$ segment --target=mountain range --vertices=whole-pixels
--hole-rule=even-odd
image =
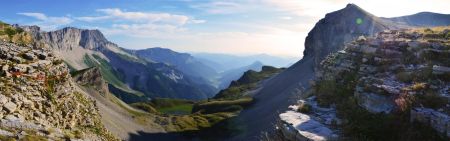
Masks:
[[[176,52],[169,49],[159,48],[151,48],[140,50],[131,50],[122,48],[107,40],[99,30],[87,30],[70,27],[59,30],[47,32],[40,31],[39,27],[35,26],[23,26],[25,30],[30,32],[45,46],[52,48],[69,66],[72,70],[79,70],[95,66],[100,66],[105,78],[109,83],[112,91],[127,102],[135,102],[139,99],[143,100],[149,98],[158,97],[192,99],[200,100],[212,97],[220,89],[224,88],[233,80],[238,78],[246,71],[251,68],[255,69],[260,68],[262,64],[255,66],[254,62],[243,61],[244,63],[227,66],[223,64],[219,66],[206,65],[210,62],[203,59],[198,59],[189,54]],[[269,57],[262,55],[263,57],[252,59],[252,61],[257,60],[276,60],[276,57]],[[227,70],[228,72],[219,73],[217,70],[223,71]],[[265,57],[270,59],[261,59]],[[241,57],[244,58],[252,58],[250,57]]]
[[[378,17],[353,4],[349,4],[344,8],[327,14],[317,22],[306,38],[302,59],[292,64],[293,58],[281,58],[263,54],[251,56],[238,56],[222,54],[200,53],[189,54],[158,47],[139,50],[126,49],[111,42],[98,30],[91,30],[69,27],[49,32],[41,31],[38,26],[23,26],[0,23],[0,88],[1,120],[0,141],[4,136],[23,139],[34,133],[54,140],[80,138],[98,140],[114,140],[118,137],[124,140],[229,140],[233,141],[250,140],[287,140],[296,139],[315,140],[325,133],[327,138],[334,138],[333,131],[318,127],[311,118],[306,126],[296,125],[304,116],[294,113],[294,120],[290,121],[291,113],[287,118],[279,113],[325,111],[327,114],[318,114],[321,119],[331,113],[332,119],[343,116],[335,112],[344,109],[347,117],[369,112],[381,116],[392,111],[394,103],[404,110],[410,99],[403,94],[422,89],[438,89],[443,96],[448,95],[448,61],[448,47],[450,15],[426,12],[406,16],[390,18]],[[450,110],[448,100],[443,102],[438,97],[429,96],[419,100],[419,103],[432,103],[419,106],[433,107],[437,110],[422,109],[411,112],[414,118],[432,125],[431,129],[449,137],[449,115],[441,112]],[[436,73],[440,77],[427,77],[422,81],[408,76],[427,74]],[[339,96],[354,98],[347,101],[357,101],[356,108],[339,100]],[[357,135],[372,135],[373,131],[363,132],[367,129],[355,128]],[[318,133],[310,136],[297,132],[296,128],[307,128],[308,132]],[[397,93],[395,100],[386,98],[388,93]],[[330,125],[346,124],[350,122],[345,120],[341,122],[333,121]],[[329,89],[350,89],[354,91],[325,91]],[[405,29],[415,28],[428,34],[423,34]],[[397,86],[391,79],[406,81]],[[346,75],[340,75],[346,70],[354,70]],[[375,69],[365,66],[372,62]],[[322,81],[340,77],[328,83]],[[316,98],[320,100],[312,104],[310,100]],[[361,76],[357,82],[352,76]],[[385,94],[380,96],[372,96],[373,93]],[[329,106],[320,110],[316,106]],[[396,38],[406,38],[397,43]],[[293,104],[295,111],[288,111]],[[406,64],[391,64],[392,61]],[[360,108],[366,109],[366,112],[360,112]],[[282,68],[269,67],[265,65],[271,65]],[[432,80],[431,84],[421,84],[427,82]],[[363,118],[355,120],[370,121]],[[364,67],[377,74],[368,72]],[[398,87],[408,85],[405,89]],[[398,72],[413,70],[407,73]],[[377,123],[369,124],[378,127]],[[8,131],[2,129],[7,126]],[[310,103],[309,107],[303,104]]]

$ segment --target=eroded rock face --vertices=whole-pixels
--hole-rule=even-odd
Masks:
[[[378,32],[391,28],[395,28],[395,26],[389,25],[387,23],[383,23],[383,20],[365,11],[357,6],[353,4],[348,4],[345,8],[328,14],[316,24],[314,28],[309,32],[306,38],[305,43],[304,58],[309,57],[314,57],[315,66],[318,66],[323,59],[328,55],[342,49],[345,43],[353,40],[362,35],[372,35]]]
[[[104,96],[108,93],[109,93],[107,82],[106,83],[102,77],[102,75],[100,69],[97,67],[91,67],[93,68],[88,68],[77,72],[72,76],[75,81],[76,82],[81,85],[84,86],[92,87]]]

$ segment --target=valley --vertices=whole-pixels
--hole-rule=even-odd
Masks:
[[[106,141],[124,140],[137,141],[151,140],[164,141],[183,140],[206,141],[239,141],[354,140],[427,140],[444,141],[450,139],[450,15],[430,12],[394,17],[382,17],[372,14],[355,4],[350,3],[338,10],[327,13],[319,19],[305,37],[297,40],[304,40],[303,56],[299,58],[264,54],[253,46],[253,41],[236,50],[241,51],[256,50],[254,55],[239,55],[216,52],[200,52],[178,51],[169,46],[137,48],[119,45],[112,41],[123,41],[114,35],[121,29],[131,32],[141,26],[119,25],[128,20],[139,23],[150,22],[146,27],[157,28],[162,23],[175,25],[162,27],[170,29],[185,25],[194,26],[206,22],[187,16],[133,12],[117,9],[98,9],[97,12],[110,15],[95,17],[66,17],[77,22],[92,22],[107,19],[114,23],[115,30],[78,26],[66,26],[48,31],[49,26],[7,23],[0,21],[0,140],[16,141],[49,140],[83,140]],[[229,32],[218,37],[250,35],[256,39],[264,35],[258,34],[246,34]],[[63,20],[34,13],[16,13],[20,15],[31,15],[40,19]],[[182,40],[184,36],[173,35],[159,41],[164,42],[174,39]],[[188,37],[195,42],[194,36],[214,36],[202,32]],[[173,18],[182,23],[173,23],[165,21]],[[173,31],[189,31],[182,28]],[[285,32],[277,30],[276,34]],[[269,52],[274,50],[263,48]]]

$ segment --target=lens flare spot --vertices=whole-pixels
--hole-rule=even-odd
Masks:
[[[360,18],[357,18],[356,20],[356,24],[361,25],[363,22],[364,21]]]

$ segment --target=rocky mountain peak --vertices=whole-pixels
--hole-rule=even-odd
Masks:
[[[389,26],[382,21],[380,19],[365,11],[356,5],[352,4],[348,4],[345,8],[331,13],[326,14],[325,18],[321,19],[309,33],[305,41],[304,58],[314,58],[314,66],[317,66],[324,57],[329,54],[338,50],[342,49],[344,43],[352,40],[359,36],[364,35],[372,35],[375,33],[388,29]]]

